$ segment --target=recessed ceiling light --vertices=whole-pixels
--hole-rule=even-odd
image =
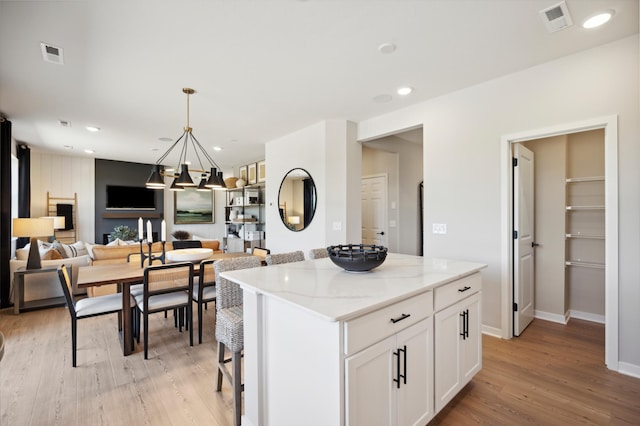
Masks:
[[[213,149],[215,151],[222,151],[223,148],[218,146],[214,146]]]
[[[406,86],[408,87],[399,87],[397,91],[398,95],[405,96],[411,94],[413,90],[413,88]]]
[[[59,124],[63,127],[71,127],[71,125],[70,121],[66,120],[58,120]]]
[[[164,142],[169,142],[174,140],[168,137],[161,137],[159,138],[158,139],[158,140]]]
[[[85,149],[84,152],[88,154],[92,154],[96,152],[95,151],[91,149]]]
[[[374,103],[387,103],[391,101],[392,100],[392,96],[387,94],[382,94],[374,97],[373,100]]]
[[[100,129],[99,127],[91,126],[86,126],[85,129],[91,132],[96,132],[100,131]]]
[[[392,43],[383,43],[378,46],[379,53],[388,54],[393,53],[396,49],[396,45]]]
[[[582,26],[586,29],[590,29],[598,27],[606,23],[614,16],[615,12],[612,10],[605,10],[607,11],[600,12],[588,18],[583,22]]]

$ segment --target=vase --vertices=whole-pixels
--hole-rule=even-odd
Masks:
[[[245,186],[246,185],[246,181],[243,179],[238,179],[235,184],[236,184],[236,188],[241,188]]]

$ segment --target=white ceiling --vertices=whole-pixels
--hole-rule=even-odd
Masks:
[[[222,146],[224,151],[211,154],[223,168],[263,158],[265,142],[326,119],[348,119],[356,122],[513,72],[638,33],[638,0],[566,0],[575,25],[555,33],[548,33],[537,11],[556,4],[559,0],[448,0],[442,1],[308,0],[110,1],[0,1],[0,111],[12,121],[14,138],[36,148],[83,156],[85,148],[95,149],[97,158],[152,163],[172,144],[158,138],[177,139],[186,123],[186,98],[181,89],[190,86],[198,91],[191,99],[191,124],[195,136],[208,148]],[[598,30],[585,30],[579,25],[584,18],[605,8],[617,11],[612,21]],[[64,66],[43,62],[40,51],[41,41],[64,48]],[[398,49],[390,55],[376,50],[381,43],[394,43]],[[405,84],[416,88],[414,93],[404,98],[394,91]],[[374,102],[374,97],[385,94],[393,96],[389,103]],[[85,131],[86,124],[102,128],[97,134]],[[58,120],[70,120],[71,128],[60,127]]]

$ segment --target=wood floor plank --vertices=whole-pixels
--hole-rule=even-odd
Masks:
[[[115,315],[81,320],[78,324],[78,367],[71,368],[70,318],[64,307],[12,315],[12,310],[0,310],[0,328],[6,337],[6,353],[0,365],[0,425],[132,425],[202,425],[227,426],[232,424],[232,391],[225,381],[222,392],[215,392],[217,349],[214,335],[215,309],[205,310],[203,344],[190,347],[188,333],[174,328],[172,316],[152,315],[150,321],[149,360],[143,360],[142,345],[136,345],[133,355],[123,357]],[[431,425],[640,425],[640,380],[609,371],[604,364],[604,326],[574,319],[566,326],[536,319],[521,337],[507,341],[483,336],[483,370],[432,420]],[[197,324],[194,331],[197,343]]]

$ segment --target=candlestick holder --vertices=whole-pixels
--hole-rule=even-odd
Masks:
[[[144,253],[143,248],[143,241],[140,241],[140,248],[141,268],[144,268],[144,260],[149,259],[148,265],[151,266],[154,260],[160,260],[161,264],[165,264],[165,260],[166,256],[165,246],[166,242],[164,241],[161,242],[162,248],[162,255],[154,255],[152,252],[152,242],[147,242],[148,248],[148,254]]]

